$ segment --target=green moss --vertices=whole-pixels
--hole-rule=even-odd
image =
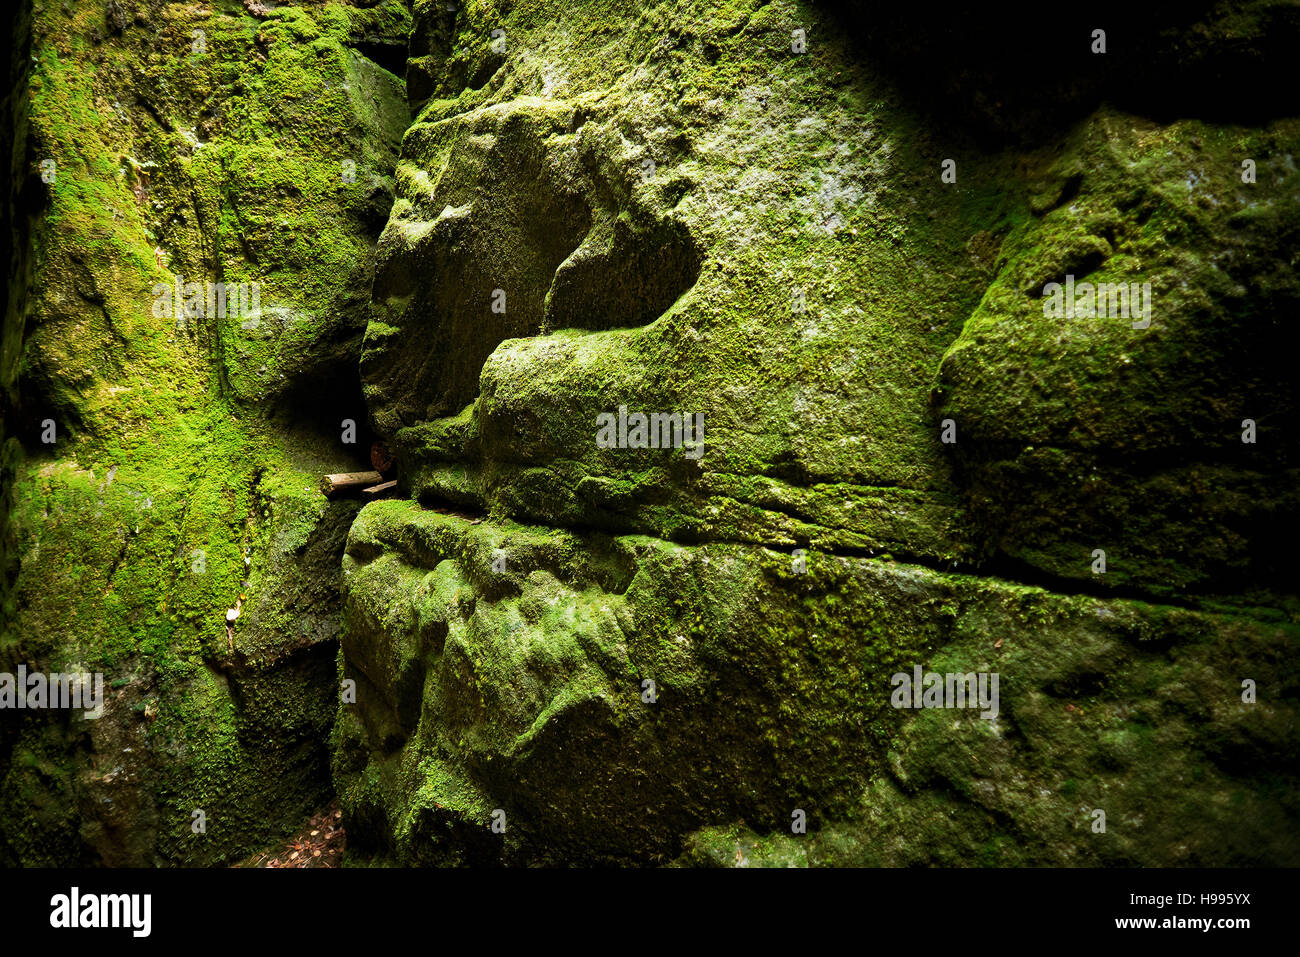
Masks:
[[[578,17],[542,2],[476,5],[452,17],[417,3],[410,91],[421,112],[403,141],[393,216],[382,242],[362,371],[373,422],[398,447],[404,489],[425,506],[467,508],[483,523],[398,502],[367,507],[350,535],[343,666],[361,695],[340,725],[335,771],[363,860],[452,860],[467,838],[420,818],[431,779],[453,807],[469,781],[476,796],[467,828],[495,803],[515,822],[491,860],[513,862],[682,860],[942,864],[1217,861],[1212,836],[1230,831],[1268,842],[1261,859],[1294,860],[1282,823],[1292,815],[1257,776],[1197,755],[1221,734],[1203,710],[1184,723],[1174,700],[1231,701],[1227,688],[1162,656],[1200,652],[1195,628],[1227,646],[1242,628],[1263,640],[1279,616],[1276,595],[1209,577],[1282,555],[1250,546],[1264,519],[1292,515],[1288,448],[1266,451],[1257,466],[1176,450],[1188,437],[1230,439],[1235,397],[1261,384],[1268,415],[1285,409],[1285,371],[1266,364],[1221,393],[1221,359],[1261,358],[1265,345],[1236,350],[1246,276],[1285,313],[1290,281],[1268,275],[1295,217],[1261,215],[1293,188],[1282,163],[1292,123],[1249,132],[1186,122],[1163,127],[1106,109],[1049,147],[991,149],[923,119],[848,47],[840,21],[796,3],[660,4],[635,16],[595,2]],[[1139,353],[1128,330],[1091,321],[1065,330],[1038,320],[1037,289],[1070,270],[1105,281],[1152,271],[1185,339],[1155,329]],[[883,679],[911,664],[984,671],[1006,659],[1005,724],[891,710]],[[596,416],[617,410],[705,413],[705,455],[596,447]],[[1234,595],[1216,615],[1058,595],[996,579],[938,573],[962,569],[1164,596],[1187,586]],[[1195,821],[1089,845],[1076,804],[1118,791],[1116,832],[1150,817],[1179,774],[1195,782],[1186,804]],[[1267,199],[1231,187],[1240,149],[1271,158]],[[1210,253],[1231,218],[1244,228],[1231,271]],[[1252,810],[1248,825],[1205,810],[1240,792]],[[1185,188],[1189,162],[1216,170],[1208,193]],[[813,822],[807,841],[782,834],[796,806]],[[637,707],[644,679],[658,682],[660,703]],[[1109,553],[1104,582],[1089,573],[1094,547]],[[938,441],[945,417],[959,425],[955,450]],[[958,157],[958,183],[939,181],[941,160]],[[1195,290],[1176,292],[1177,269],[1194,269]],[[795,26],[811,38],[806,56],[790,51]],[[493,548],[505,548],[510,572],[490,572]],[[806,575],[792,571],[795,546],[808,550]],[[1158,760],[1164,746],[1188,755],[1181,765]],[[1243,651],[1230,668],[1267,665]],[[619,573],[597,578],[591,555]]]
[[[338,561],[351,511],[327,504],[316,490],[319,474],[349,466],[353,451],[333,440],[272,425],[297,398],[335,376],[355,380],[373,244],[387,212],[396,144],[407,121],[401,81],[346,45],[392,43],[407,16],[398,3],[352,13],[340,5],[280,8],[260,22],[233,2],[213,11],[166,6],[104,43],[86,39],[103,10],[37,9],[33,29],[32,149],[55,163],[35,241],[37,272],[17,384],[25,414],[56,419],[58,439],[51,448],[34,441],[14,463],[12,538],[20,564],[0,644],[0,663],[102,670],[115,689],[104,720],[56,737],[35,717],[17,738],[6,779],[16,783],[28,753],[59,762],[61,778],[20,780],[49,791],[36,805],[74,795],[60,819],[45,815],[33,841],[20,840],[26,812],[17,800],[0,817],[8,857],[18,863],[219,864],[288,829],[327,794],[325,739],[334,711],[333,653],[338,623]],[[184,282],[259,282],[262,316],[189,318],[156,315],[154,285]],[[211,824],[205,836],[191,833],[190,813],[203,807]],[[117,773],[93,755],[126,754]],[[228,632],[225,614],[233,607],[242,615]],[[35,437],[35,423],[14,423]]]
[[[993,723],[955,711],[925,710],[906,721],[890,742],[888,774],[874,777],[846,818],[816,821],[800,842],[810,866],[900,866],[1146,866],[1159,862],[1191,866],[1234,866],[1295,860],[1300,848],[1283,822],[1296,810],[1260,773],[1263,748],[1278,757],[1296,748],[1285,730],[1294,709],[1274,664],[1297,640],[1295,629],[1129,602],[1061,598],[1046,592],[991,583],[973,585],[959,576],[949,579],[959,609],[948,642],[924,667],[942,672],[998,671],[1001,711]],[[730,862],[708,849],[733,838],[717,826],[692,835],[685,845],[683,863]],[[1243,704],[1238,674],[1270,674],[1267,706]],[[1039,628],[1018,627],[1023,612],[1043,606],[1053,613]],[[1093,831],[1095,808],[1106,814],[1106,832]]]
[[[6,318],[2,387],[20,417],[57,420],[57,444],[3,444],[5,569],[19,559],[0,634],[0,662],[104,669],[113,690],[102,722],[30,719],[3,732],[0,862],[220,864],[286,831],[323,797],[327,746],[356,864],[1070,865],[1293,864],[1296,850],[1294,685],[1281,672],[1298,636],[1289,557],[1297,510],[1283,318],[1295,307],[1295,122],[1245,128],[1186,120],[1162,125],[1106,107],[1045,147],[990,147],[927,117],[872,66],[833,10],[792,2],[551,3],[296,4],[253,18],[234,0],[163,8],[101,43],[102,9],[36,10],[31,119],[35,152],[56,162],[35,239],[35,299],[18,334]],[[395,447],[405,501],[327,504],[315,480],[361,453],[336,441],[341,418],[363,419],[362,388],[373,427]],[[997,671],[1003,679],[999,720],[890,707],[888,676],[918,664],[942,671]],[[1071,273],[1095,281],[1151,280],[1157,297],[1150,330],[1102,319],[1044,322],[1041,286]],[[595,419],[618,408],[705,415],[705,452],[598,448]],[[153,286],[174,277],[260,285],[260,315],[184,322],[154,314]],[[412,124],[398,79],[410,31]],[[1259,160],[1259,183],[1239,184],[1244,155]],[[1260,681],[1259,704],[1240,702],[1242,676]],[[1255,447],[1238,441],[1243,417],[1260,423]],[[955,156],[959,182],[940,182],[940,162]],[[959,428],[954,448],[938,441],[945,418]],[[1107,550],[1106,575],[1092,574],[1092,549]],[[1112,588],[1123,601],[1072,596]]]
[[[1272,603],[1266,588],[1289,589],[1286,553],[1296,517],[1293,438],[1266,423],[1256,445],[1242,444],[1243,419],[1269,423],[1288,416],[1293,400],[1282,363],[1283,333],[1271,317],[1291,309],[1300,291],[1271,265],[1297,226],[1276,210],[1292,206],[1300,180],[1287,166],[1298,129],[1290,120],[1251,130],[1187,121],[1164,127],[1111,111],[1101,111],[1076,130],[1044,178],[1072,186],[1006,239],[1001,270],[943,359],[938,381],[939,413],[960,423],[954,452],[985,549],[1064,578],[1170,595],[1186,590],[1219,592],[1255,589],[1257,602]],[[1043,313],[1043,285],[1071,275],[1076,283],[1150,283],[1150,329],[1116,317],[1047,318]],[[1243,156],[1258,163],[1257,183],[1241,182]],[[1091,570],[1094,548],[1108,553],[1105,574]]]
[[[611,30],[614,12],[597,5],[577,24],[558,30],[540,6],[469,9],[450,32],[436,10],[416,7],[416,24],[447,57],[412,61],[412,77],[425,73],[433,95],[404,141],[395,214],[382,248],[363,372],[375,425],[396,437],[410,489],[424,499],[443,498],[550,525],[589,524],[687,541],[716,539],[900,551],[948,560],[969,551],[928,403],[933,370],[988,280],[998,236],[1026,215],[1022,203],[995,184],[1013,175],[1011,157],[971,158],[960,189],[930,189],[944,152],[845,49],[821,14],[790,5],[707,7],[685,2]],[[705,413],[708,440],[700,463],[674,453],[597,450],[594,441],[596,416],[623,405],[635,410]],[[790,24],[802,24],[816,39],[807,58],[788,53]],[[625,293],[653,307],[644,316],[621,305]],[[503,317],[489,311],[496,287],[508,293]],[[490,52],[494,28],[505,30],[507,54]],[[949,289],[937,305],[926,283]],[[791,311],[797,289],[807,311]],[[442,342],[431,358],[421,343]]]

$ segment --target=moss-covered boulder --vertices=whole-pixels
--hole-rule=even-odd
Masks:
[[[351,531],[345,561],[346,631],[342,646],[347,693],[336,730],[335,773],[349,821],[351,858],[408,864],[655,863],[678,854],[688,863],[775,863],[789,852],[805,863],[871,865],[1243,865],[1300,860],[1295,830],[1296,688],[1284,667],[1300,636],[1293,622],[1207,613],[1134,601],[1062,596],[1043,589],[871,559],[826,555],[800,556],[733,544],[678,546],[653,538],[499,525],[394,501],[365,508]],[[944,674],[997,674],[994,706],[987,711],[897,708],[892,677],[918,668]],[[790,833],[795,820],[809,828],[804,840]]]
[[[344,808],[358,822],[350,855],[380,854],[403,863],[446,861],[536,863],[663,860],[676,853],[680,835],[700,823],[736,815],[777,828],[797,805],[828,815],[848,813],[850,796],[883,766],[883,747],[898,720],[887,699],[869,692],[874,676],[908,667],[943,639],[946,595],[940,589],[918,601],[908,569],[886,590],[877,564],[820,556],[800,572],[785,553],[730,544],[684,547],[646,536],[621,537],[471,521],[401,501],[368,506],[351,530],[344,566],[347,597],[343,677],[355,682],[354,699],[340,707],[335,766]],[[505,831],[492,830],[494,812],[504,817]]]
[[[946,642],[924,665],[937,673],[998,672],[1001,707],[996,720],[984,720],[974,711],[922,710],[890,741],[886,773],[875,775],[845,820],[810,822],[806,836],[740,822],[703,828],[685,840],[680,864],[722,866],[1087,866],[1091,867],[1270,866],[1300,861],[1296,828],[1296,684],[1287,667],[1300,637],[1294,622],[1202,613],[1140,602],[1059,596],[1042,589],[921,573],[928,586],[947,585],[952,616]]]
[[[404,484],[419,498],[501,508],[528,521],[653,533],[680,540],[712,539],[907,551],[939,560],[963,553],[956,493],[928,403],[934,370],[992,274],[998,239],[1023,201],[999,186],[1014,176],[1008,156],[972,158],[969,188],[946,189],[937,181],[944,150],[834,33],[834,19],[794,5],[716,7],[678,3],[628,19],[598,5],[571,22],[558,11],[473,7],[455,18],[455,41],[445,58],[412,59],[412,69],[431,69],[432,93],[404,142],[394,214],[383,239],[362,372],[373,422],[399,449]],[[639,454],[596,445],[597,418],[624,406],[635,412],[704,416],[704,449]],[[802,54],[791,51],[795,29],[816,37]],[[417,12],[417,31],[441,29]]]
[[[1127,114],[1101,111],[1074,130],[1058,156],[1045,155],[1033,214],[1003,243],[999,273],[940,363],[936,409],[956,426],[954,449],[974,517],[995,553],[1056,576],[1161,592],[1293,590],[1296,565],[1291,544],[1300,528],[1300,435],[1294,428],[1297,398],[1290,354],[1293,324],[1300,313],[1300,284],[1294,267],[1300,175],[1290,157],[1300,137],[1296,121],[1279,121],[1260,129],[1182,122],[1163,127]],[[1104,574],[1094,562],[1094,548],[1105,552]]]

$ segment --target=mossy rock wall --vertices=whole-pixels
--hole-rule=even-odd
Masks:
[[[0,714],[0,860],[7,864],[217,864],[243,855],[295,827],[330,795],[326,742],[336,707],[335,655],[340,609],[338,564],[356,504],[327,504],[316,487],[321,473],[355,466],[360,445],[343,445],[343,418],[365,423],[356,368],[367,314],[374,243],[389,211],[397,144],[409,120],[402,81],[358,51],[404,45],[410,14],[400,3],[291,5],[256,16],[238,4],[32,3],[19,210],[32,224],[25,303],[7,313],[4,337],[6,539],[0,670],[84,670],[104,674],[108,701],[98,721],[51,711]],[[221,315],[176,313],[170,286],[217,283],[258,283],[260,312]]]
[[[782,552],[734,544],[679,546],[657,539],[480,523],[394,501],[366,507],[351,531],[344,566],[347,596],[344,677],[355,682],[355,702],[343,705],[335,732],[335,773],[350,821],[350,859],[408,864],[635,863],[775,863],[787,849],[805,864],[1237,865],[1295,860],[1296,686],[1280,666],[1295,649],[1298,627],[1131,601],[1062,596],[1037,588],[884,561],[819,554],[798,565]],[[962,711],[895,709],[890,676],[919,666],[944,673],[998,672],[1001,708],[993,721]],[[808,840],[780,836],[800,810],[812,829]],[[1243,704],[1241,679],[1255,674],[1259,703]],[[1107,832],[1093,833],[1093,810],[1107,813]]]
[[[101,670],[112,687],[103,719],[0,713],[0,864],[221,864],[276,838],[337,791],[354,864],[1298,864],[1296,778],[1297,436],[1290,327],[1295,323],[1300,131],[1286,88],[1300,17],[1286,0],[1100,5],[1111,48],[1100,57],[1072,13],[1053,10],[1005,29],[982,8],[939,18],[927,8],[860,9],[855,3],[549,0],[165,3],[31,0],[13,30],[21,58],[5,108],[8,301],[0,337],[0,669]],[[914,669],[1000,674],[999,716],[893,708],[890,676]],[[1048,283],[1149,283],[1150,320],[1044,313]],[[609,447],[599,422],[621,411],[703,418],[702,441],[685,447]],[[398,500],[326,502],[319,475],[364,467],[372,437],[395,452]],[[215,283],[256,284],[259,307],[241,315],[177,315],[168,288]]]
[[[341,675],[356,684],[335,728],[335,769],[355,861],[408,863],[965,864],[1131,865],[1295,863],[1295,641],[1296,408],[1287,344],[1295,312],[1296,124],[1283,97],[1206,96],[1226,69],[1251,84],[1281,77],[1280,50],[1299,27],[1285,3],[1168,5],[1111,30],[1114,60],[1091,57],[1085,30],[1058,77],[1038,84],[1016,41],[1042,46],[1039,25],[1002,34],[981,10],[951,22],[901,8],[859,18],[854,5],[671,3],[628,10],[614,4],[417,4],[407,89],[419,113],[403,142],[393,214],[383,236],[361,371],[373,425],[397,447],[406,502],[366,506],[349,536]],[[891,708],[890,676],[912,669],[1001,674],[1000,716]],[[598,420],[617,409],[704,414],[704,450],[602,448]],[[1044,285],[1065,280],[1151,284],[1150,322],[1043,314]],[[621,292],[662,305],[652,316],[625,308]],[[1078,27],[1065,13],[1046,13],[1046,29]],[[952,56],[907,59],[930,45]]]

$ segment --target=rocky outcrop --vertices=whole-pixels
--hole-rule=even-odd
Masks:
[[[335,661],[341,604],[339,559],[356,505],[326,503],[315,489],[320,473],[348,465],[366,440],[356,367],[368,308],[375,241],[389,210],[397,142],[408,121],[401,81],[357,51],[366,44],[404,43],[410,15],[400,3],[282,7],[255,18],[237,2],[200,5],[122,3],[33,4],[19,197],[33,223],[30,268],[4,329],[7,566],[0,669],[102,672],[108,694],[98,721],[58,711],[0,712],[0,863],[213,864],[228,861],[293,828],[331,793],[326,742],[337,700]],[[345,417],[360,423],[356,444],[345,444]],[[227,629],[228,608],[242,612]]]
[[[763,842],[725,822],[690,835],[684,862],[780,862],[786,852],[805,862],[835,864],[1238,864],[1289,859],[1297,852],[1286,799],[1252,781],[1260,766],[1295,758],[1293,683],[1277,671],[1295,637],[1293,625],[1123,601],[1057,595],[1043,589],[889,562],[816,553],[802,566],[783,552],[735,544],[677,545],[651,536],[618,536],[469,521],[400,501],[367,506],[350,535],[344,570],[348,599],[343,654],[357,704],[341,708],[334,766],[352,822],[350,853],[404,864],[649,863],[673,859],[694,827],[734,820],[774,836]],[[969,712],[893,708],[889,676],[919,664],[942,673],[998,672],[1000,706],[993,721]],[[1261,703],[1241,702],[1241,676],[1259,675]],[[810,821],[810,839],[782,837],[799,811]],[[1091,831],[1097,808],[1110,820],[1105,835]]]
[[[1277,72],[1277,51],[1259,24],[1292,30],[1284,4],[1193,7],[1110,30],[1119,57],[1107,79],[1017,85],[1017,63],[981,55],[938,64],[931,84],[877,48],[910,29],[922,47],[944,26],[894,11],[868,31],[844,4],[822,12],[784,2],[715,8],[682,3],[612,25],[608,12],[418,9],[407,86],[420,112],[403,145],[394,211],[382,238],[362,372],[373,424],[395,444],[409,501],[368,505],[348,537],[343,668],[356,693],[336,725],[335,771],[356,858],[403,863],[1225,864],[1294,862],[1295,687],[1283,664],[1297,637],[1289,540],[1296,520],[1295,395],[1285,371],[1285,330],[1296,305],[1292,257],[1297,127],[1275,99],[1244,112],[1240,127],[1214,107],[1170,117],[1176,84],[1134,92],[1154,74],[1132,54],[1138,42],[1195,90],[1230,62],[1256,78]],[[891,677],[914,669],[1001,676],[998,719],[893,707]],[[1049,314],[1051,284],[1139,284],[1132,315]],[[624,442],[640,413],[704,415],[703,445]],[[1056,108],[1056,126],[1019,127],[977,96],[936,105],[935,93],[964,76],[989,98],[1005,87],[1023,121]]]
[[[620,4],[477,3],[113,4],[32,5],[30,43],[5,120],[28,149],[11,190],[10,274],[26,287],[7,304],[0,375],[6,441],[0,454],[0,666],[103,670],[112,689],[102,720],[0,713],[0,863],[215,864],[284,832],[335,789],[353,863],[420,865],[1296,865],[1297,684],[1288,666],[1300,634],[1291,548],[1300,511],[1288,327],[1295,316],[1299,123],[1284,83],[1300,21],[1282,0],[1097,7],[1012,23],[988,13],[787,2]],[[397,498],[364,504],[321,497],[318,476],[373,467],[397,478]],[[968,677],[994,699],[944,708],[897,690],[919,672]],[[242,314],[209,315],[218,282]],[[364,459],[372,438],[386,443],[384,467]]]
[[[1172,597],[1189,592],[1264,594],[1293,587],[1295,564],[1290,545],[1300,519],[1300,447],[1286,423],[1294,419],[1297,395],[1287,368],[1291,322],[1300,312],[1300,287],[1289,261],[1300,224],[1291,213],[1300,184],[1289,159],[1300,125],[1280,120],[1259,131],[1186,121],[1164,126],[1103,109],[1073,131],[1061,155],[1045,166],[1034,215],[1002,244],[1000,271],[940,363],[936,408],[962,431],[953,448],[972,514],[991,552],[1043,573]],[[1100,301],[1088,316],[1089,288],[1126,290],[1147,314]],[[1053,282],[1078,290],[1073,315],[1057,317],[1053,297],[1042,292]],[[1106,551],[1106,575],[1094,575],[1089,557],[1095,548]]]

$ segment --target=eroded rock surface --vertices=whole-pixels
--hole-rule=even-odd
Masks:
[[[1229,99],[1193,101],[1226,63],[1254,78],[1274,75],[1277,51],[1260,24],[1294,35],[1284,4],[1183,7],[1110,37],[1123,53],[1111,74],[1007,90],[1023,121],[1054,114],[1057,126],[1008,123],[990,100],[1018,69],[982,55],[941,64],[935,89],[908,89],[917,72],[880,51],[880,35],[925,46],[943,28],[908,13],[886,15],[873,34],[844,6],[666,4],[642,11],[418,7],[407,86],[421,112],[402,146],[395,207],[382,242],[362,375],[375,428],[393,437],[410,501],[367,506],[348,538],[343,665],[358,694],[336,725],[335,774],[358,858],[403,863],[1226,864],[1294,862],[1295,683],[1284,663],[1295,647],[1296,440],[1287,330],[1295,315],[1296,123],[1274,97],[1230,117]],[[892,708],[890,676],[918,665],[942,672],[998,672],[1003,685],[999,717]],[[610,448],[596,440],[599,416],[618,410],[705,415],[705,450]],[[1149,283],[1149,319],[1044,314],[1045,285]],[[984,85],[950,98],[937,116],[933,93],[964,78]],[[1147,88],[1155,62],[1183,80]],[[790,834],[796,811],[808,817],[810,835]],[[1244,702],[1243,679],[1269,691]],[[1265,426],[1245,445],[1243,419]],[[623,296],[656,308],[633,316]]]
[[[337,790],[354,864],[1294,865],[1300,863],[1294,539],[1300,513],[1290,326],[1295,322],[1299,122],[1283,82],[1300,20],[1282,0],[1164,4],[1111,19],[1106,55],[1090,53],[1092,27],[1061,11],[1004,30],[982,9],[943,19],[920,7],[861,13],[853,3],[553,3],[305,2],[252,13],[235,0],[198,4],[36,4],[18,32],[30,97],[8,101],[6,123],[27,147],[8,198],[14,288],[4,320],[0,667],[102,668],[114,686],[102,721],[0,714],[0,863],[211,864],[239,858]],[[891,676],[914,670],[999,676],[998,712],[894,707]],[[256,317],[158,316],[154,286],[176,280],[260,284]],[[318,474],[361,467],[372,436],[394,451],[399,497],[364,505],[321,499]],[[1049,283],[1143,289],[1144,316],[1050,314]],[[639,414],[703,418],[703,442],[637,448],[600,429]]]
[[[97,722],[55,710],[0,713],[0,862],[7,864],[217,864],[238,857],[294,827],[330,793],[326,742],[337,701],[335,658],[341,611],[339,562],[356,503],[325,503],[316,488],[319,475],[349,461],[340,420],[365,421],[356,370],[367,313],[375,242],[387,216],[398,140],[409,121],[402,82],[358,51],[405,43],[410,14],[400,3],[288,5],[256,19],[236,0],[205,5],[123,2],[106,23],[103,3],[33,3],[18,85],[24,115],[12,225],[30,243],[4,324],[5,541],[0,668],[103,673],[106,711]],[[259,310],[210,314],[206,290],[214,283],[258,285]],[[228,632],[227,610],[241,611]]]

